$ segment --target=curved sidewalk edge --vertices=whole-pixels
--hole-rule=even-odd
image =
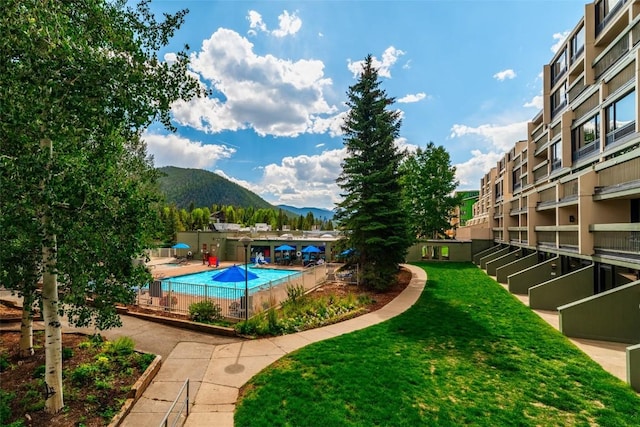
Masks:
[[[416,302],[424,289],[427,278],[426,273],[422,268],[404,263],[402,267],[412,272],[411,282],[403,292],[380,310],[339,323],[319,328],[288,335],[216,346],[194,400],[184,427],[216,426],[221,427],[233,427],[235,406],[239,393],[239,389],[256,374],[285,355],[309,344],[365,328],[392,318],[404,312]]]

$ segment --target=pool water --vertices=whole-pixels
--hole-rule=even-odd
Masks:
[[[221,297],[225,297],[224,289],[244,291],[245,281],[235,282],[221,282],[212,280],[212,277],[226,269],[217,269],[208,271],[169,278],[161,280],[162,284],[162,288],[165,292],[172,289],[178,292],[194,295],[201,295],[203,286],[210,288],[214,292],[209,292],[208,294]],[[257,290],[268,283],[281,280],[291,276],[303,274],[298,270],[287,270],[263,268],[255,268],[249,267],[248,270],[256,274],[258,278],[248,281],[249,290]]]

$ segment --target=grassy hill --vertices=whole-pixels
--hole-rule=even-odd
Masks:
[[[199,169],[188,169],[169,166],[157,169],[163,174],[159,180],[160,189],[165,196],[167,203],[173,203],[180,208],[188,208],[192,201],[196,207],[210,207],[214,204],[223,205],[229,205],[247,207],[251,206],[255,208],[278,209],[254,193],[212,172]]]

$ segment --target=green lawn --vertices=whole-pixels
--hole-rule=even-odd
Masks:
[[[608,373],[471,263],[423,263],[428,275],[427,285],[418,302],[404,314],[376,326],[308,346],[280,360],[252,380],[235,413],[235,426],[458,426],[462,425],[487,426],[565,426],[569,425],[640,426],[640,397],[626,384]]]

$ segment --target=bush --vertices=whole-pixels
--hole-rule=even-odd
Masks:
[[[194,303],[189,306],[189,315],[191,319],[197,322],[205,323],[209,323],[223,319],[222,318],[222,311],[221,307],[217,304],[210,300],[205,300],[198,302]]]
[[[0,389],[0,424],[5,425],[11,417],[11,412],[10,403],[15,397],[15,393],[6,392]]]
[[[4,354],[0,354],[0,372],[4,372],[6,370],[11,366],[9,361],[7,355],[3,353]]]
[[[73,349],[68,347],[63,347],[62,352],[62,359],[63,361],[68,360],[72,358],[74,354]]]
[[[71,380],[75,383],[79,385],[83,385],[90,384],[94,378],[99,372],[100,370],[98,366],[91,364],[81,364],[75,369],[71,372]]]
[[[133,353],[135,348],[135,343],[133,339],[127,336],[122,336],[113,341],[107,342],[106,347],[104,353],[113,355],[118,356],[125,356],[129,355]]]
[[[150,364],[154,361],[156,356],[153,354],[148,353],[144,353],[139,356],[138,360],[138,364],[140,368],[144,371],[148,368]]]
[[[293,286],[295,285],[287,285],[286,288],[288,300],[292,303],[290,304],[295,304],[304,297],[304,295],[305,291],[303,286],[301,285]]]

